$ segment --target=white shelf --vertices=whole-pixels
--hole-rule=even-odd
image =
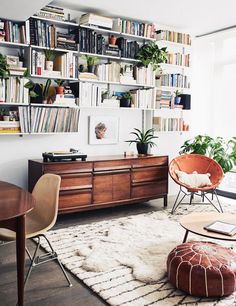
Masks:
[[[142,87],[149,88],[153,88],[156,86],[152,85],[143,84],[131,83],[114,82],[110,81],[104,81],[93,79],[79,79],[80,82],[84,82],[103,84],[117,85],[124,86],[135,87],[139,87],[144,88]]]
[[[77,134],[80,132],[32,132],[28,134],[31,135],[53,135],[57,134],[55,135],[68,134]]]
[[[15,135],[19,136],[28,135],[31,133],[23,133],[19,132],[9,133],[1,133],[0,131],[0,136],[17,136]]]
[[[148,108],[141,108],[125,107],[113,107],[97,106],[79,106],[80,109],[104,109],[121,110],[130,110],[134,111],[132,110],[143,111],[153,111],[156,109]]]
[[[65,21],[58,20],[54,19],[46,18],[47,17],[34,16],[29,17],[31,18],[44,21],[49,22],[53,24],[61,25],[61,26],[65,27],[72,26],[76,27],[80,26],[76,23]]]
[[[26,106],[26,107],[30,105],[27,103],[12,103],[4,102],[0,102],[0,107],[3,106],[3,107],[6,106]]]
[[[68,78],[60,76],[57,76],[53,77],[55,76],[40,75],[31,74],[30,77],[33,78],[49,79],[54,79],[52,80],[58,79],[72,81],[78,81],[78,79],[76,78]]]
[[[191,131],[156,131],[155,130],[154,135],[163,135],[161,134],[166,135],[171,135],[175,134],[176,135],[181,135],[189,132]]]
[[[175,91],[177,90],[181,91],[188,92],[192,89],[188,88],[178,87],[166,86],[159,86],[161,87],[156,87],[157,90],[171,91]]]
[[[100,58],[109,59],[119,60],[133,62],[139,62],[139,60],[135,59],[121,57],[119,56],[115,56],[100,54],[85,52],[83,52],[79,51],[79,54],[82,55],[87,55],[96,57]]]
[[[29,46],[33,49],[46,50],[51,50],[56,52],[69,53],[78,54],[78,50],[70,50],[58,48],[52,48],[41,46],[31,45]]]
[[[0,46],[6,47],[9,48],[7,47],[14,48],[27,48],[30,46],[27,44],[12,42],[4,41],[0,41]]]
[[[156,40],[157,45],[163,47],[176,47],[188,49],[191,49],[191,45],[180,43],[170,41],[166,40]]]
[[[31,103],[30,106],[33,107],[48,107],[63,108],[80,108],[76,105],[65,105],[51,104],[35,103]]]
[[[160,64],[161,68],[167,69],[171,69],[176,70],[176,69],[185,70],[190,70],[190,67],[181,65],[171,64],[166,63],[162,63]]]
[[[156,39],[154,38],[150,38],[143,36],[131,34],[123,32],[110,30],[109,29],[105,29],[93,26],[85,25],[78,25],[82,28],[85,28],[97,31],[98,32],[112,34],[116,35],[120,35],[124,37],[137,39],[138,40],[156,41]]]

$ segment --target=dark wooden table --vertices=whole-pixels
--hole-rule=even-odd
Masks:
[[[17,276],[18,298],[18,305],[20,306],[24,305],[24,279],[25,257],[25,214],[31,210],[34,206],[34,199],[32,195],[28,192],[15,185],[6,182],[0,181],[0,227],[9,229],[16,232],[16,245],[17,267]]]

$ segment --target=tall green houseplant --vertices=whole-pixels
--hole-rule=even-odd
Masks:
[[[193,154],[198,154],[205,155],[213,159],[218,162],[221,166],[224,172],[225,173],[231,170],[236,164],[236,136],[227,141],[220,137],[213,138],[209,136],[205,135],[199,135],[194,138],[186,141],[184,143],[181,147],[180,154],[184,154],[188,153]]]
[[[161,63],[165,63],[167,60],[168,53],[166,47],[160,48],[158,46],[155,42],[150,42],[148,43],[143,45],[140,49],[137,55],[137,59],[141,62],[137,65],[146,67],[150,64],[152,67],[153,71],[155,71],[159,68]]]
[[[1,79],[8,78],[10,74],[9,68],[9,64],[8,66],[7,61],[6,56],[5,56],[0,53],[0,77]]]

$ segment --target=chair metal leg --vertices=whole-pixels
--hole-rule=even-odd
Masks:
[[[191,191],[190,199],[190,203],[189,204],[191,205],[194,197],[194,193],[192,192]]]
[[[54,250],[50,242],[46,236],[45,235],[41,235],[44,237],[48,244],[58,263],[68,283],[69,287],[72,287],[72,283],[71,283],[69,278],[62,264],[59,259],[57,254]]]
[[[186,196],[187,195],[180,187],[180,190],[178,194],[172,209],[171,214],[173,214],[181,203]],[[178,199],[181,192],[184,193],[184,194],[180,201],[178,203]]]
[[[222,213],[223,213],[223,210],[220,202],[217,194],[216,189],[214,189],[212,193],[212,199],[214,194],[215,194],[218,204]]]
[[[30,266],[28,271],[24,282],[24,286],[26,286],[26,284],[31,273],[33,268],[36,264],[35,263],[35,259],[40,246],[40,237],[37,237],[38,239],[37,245],[35,251],[31,260]],[[27,253],[29,252],[27,249]],[[31,259],[31,254],[30,257]]]
[[[180,189],[177,196],[172,209],[171,212],[172,215],[173,213],[176,209],[176,207],[180,193],[181,193],[181,187]]]

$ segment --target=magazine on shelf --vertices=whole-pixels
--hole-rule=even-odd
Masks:
[[[236,231],[236,224],[233,224],[221,221],[215,221],[204,227],[204,229],[206,229],[208,231],[214,232],[226,235],[231,236],[235,235]]]

